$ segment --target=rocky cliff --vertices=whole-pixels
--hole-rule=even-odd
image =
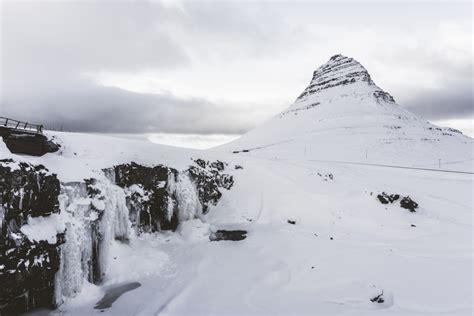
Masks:
[[[80,291],[85,280],[99,285],[106,274],[109,263],[109,247],[112,240],[127,242],[131,236],[168,230],[175,231],[181,222],[199,217],[220,200],[222,189],[229,190],[233,184],[233,177],[225,173],[225,164],[219,161],[211,162],[198,159],[186,170],[180,171],[164,165],[150,166],[141,165],[133,162],[114,166],[103,170],[103,176],[78,182],[60,182],[56,175],[49,173],[45,167],[5,160],[0,162],[0,206],[2,222],[2,229],[0,269],[2,284],[0,291],[0,311],[7,313],[18,313],[38,307],[54,308]]]
[[[1,160],[0,165],[0,204],[1,226],[0,253],[0,277],[2,286],[0,288],[0,311],[7,313],[22,311],[38,306],[54,307],[54,277],[59,268],[60,245],[64,243],[64,229],[60,227],[46,227],[43,222],[49,218],[53,225],[58,219],[60,211],[58,198],[60,191],[60,183],[55,174],[50,174],[44,166],[39,165],[35,166],[25,163],[17,163],[12,160]]]

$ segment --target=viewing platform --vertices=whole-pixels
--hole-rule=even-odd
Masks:
[[[0,116],[0,135],[10,152],[16,154],[24,154],[28,155],[41,156],[47,153],[59,151],[59,145],[48,139],[48,137],[43,134],[43,125],[34,124]]]

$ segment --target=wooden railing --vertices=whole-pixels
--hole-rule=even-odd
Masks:
[[[27,122],[24,122],[4,117],[0,117],[0,127],[4,127],[15,130],[32,132],[35,133],[42,134],[43,132],[43,125],[32,124]]]

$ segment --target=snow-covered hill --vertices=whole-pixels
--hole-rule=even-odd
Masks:
[[[63,304],[53,313],[69,315],[444,315],[472,315],[472,255],[473,211],[472,139],[452,130],[431,125],[398,106],[390,95],[375,85],[366,70],[355,60],[337,55],[315,71],[311,84],[290,107],[265,124],[231,143],[208,151],[190,150],[98,135],[50,133],[62,146],[58,153],[37,157],[12,155],[0,147],[0,157],[46,166],[61,181],[60,204],[56,214],[28,221],[21,232],[31,239],[47,239],[52,236],[32,233],[32,229],[51,229],[54,234],[65,226],[76,228],[66,231],[66,242],[60,246],[63,259],[55,284],[56,299]],[[137,226],[136,209],[147,203],[149,181],[177,203],[179,223],[176,231],[145,231]],[[89,222],[103,229],[100,260],[103,277],[100,282],[88,277],[84,258],[95,258],[88,251]],[[215,231],[220,229],[248,231],[246,239],[239,241],[209,241]],[[204,213],[201,192],[205,198],[216,189],[214,181],[223,195]],[[134,186],[128,164],[132,161],[138,165],[145,183]],[[163,169],[148,166],[166,165],[174,176],[152,181]],[[211,178],[194,178],[192,168],[196,168]],[[404,208],[402,200],[417,202],[418,208]],[[91,187],[80,184],[91,177],[99,181]],[[215,164],[210,174],[207,162],[223,161],[228,165]],[[222,189],[228,176],[232,176],[233,186]],[[96,210],[104,209],[100,220],[92,216]],[[0,166],[13,166],[18,170],[18,164],[8,162]],[[79,188],[95,189],[88,194]],[[109,174],[114,167],[115,177]]]

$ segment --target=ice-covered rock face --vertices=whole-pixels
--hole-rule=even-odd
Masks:
[[[58,196],[60,191],[60,183],[55,174],[50,174],[44,166],[40,165],[34,166],[27,163],[18,163],[11,160],[0,160],[0,285],[0,314],[14,314],[39,306],[54,307],[54,282],[55,274],[59,267],[60,245],[64,243],[64,233],[65,229],[60,220]]]
[[[118,165],[109,171],[105,170],[109,175],[110,180],[125,189],[130,216],[134,227],[137,232],[155,232],[165,230],[176,230],[180,222],[197,217],[208,212],[210,205],[216,205],[222,195],[221,189],[229,190],[233,184],[233,177],[223,172],[225,167],[224,163],[219,161],[211,162],[198,159],[194,161],[197,166],[190,166],[187,170],[179,171],[173,168],[161,165],[150,167],[134,163]]]
[[[392,96],[378,87],[376,86],[367,70],[358,62],[352,58],[347,57],[340,55],[336,55],[331,57],[329,61],[314,71],[312,79],[309,85],[297,99],[297,102],[306,100],[310,96],[316,95],[322,91],[336,87],[351,85],[357,83],[363,83],[373,88],[372,95],[376,100],[382,100],[386,102],[394,103],[395,102]]]
[[[34,165],[7,160],[0,160],[0,290],[0,313],[15,314],[37,307],[54,308],[81,291],[84,280],[96,284],[102,283],[109,267],[109,248],[114,240],[126,242],[142,233],[152,233],[168,230],[175,231],[180,223],[200,217],[208,211],[211,205],[216,205],[222,195],[222,189],[229,190],[233,184],[233,177],[225,172],[226,164],[219,161],[212,162],[196,159],[188,169],[179,171],[164,165],[148,166],[132,163],[119,165],[103,170],[104,174],[97,178],[85,179],[79,182],[63,182],[41,165]]]

